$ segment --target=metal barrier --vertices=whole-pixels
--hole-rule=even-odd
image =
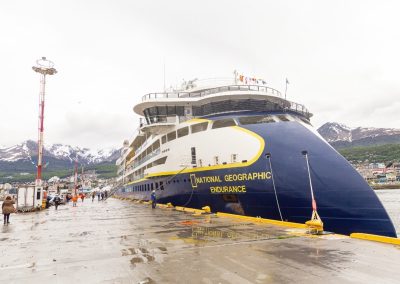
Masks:
[[[276,96],[282,99],[282,94],[275,89],[269,87],[256,85],[231,85],[227,86],[223,86],[214,88],[207,89],[197,92],[169,92],[151,93],[147,94],[142,97],[142,101],[153,100],[151,99],[170,98],[185,98],[202,97],[210,95],[217,93],[232,91],[255,91],[268,93]]]

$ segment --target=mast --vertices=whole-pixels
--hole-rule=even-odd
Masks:
[[[78,164],[76,160],[75,162],[74,178],[74,195],[77,195],[77,191],[78,179]]]

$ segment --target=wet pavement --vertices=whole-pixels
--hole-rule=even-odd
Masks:
[[[256,224],[208,215],[195,216],[191,214],[168,209],[152,209],[147,205],[114,199],[102,202],[86,200],[75,208],[70,205],[60,206],[58,212],[52,208],[42,212],[12,215],[10,225],[1,227],[0,244],[0,283],[193,283],[389,283],[400,283],[400,246],[353,239],[338,235],[328,235],[317,237],[306,236],[304,230],[279,227],[265,224]]]

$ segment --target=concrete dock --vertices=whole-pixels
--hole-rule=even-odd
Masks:
[[[11,215],[11,225],[1,227],[0,244],[0,283],[196,283],[380,283],[400,283],[400,246],[355,239],[339,235],[309,236],[305,230],[250,222],[208,215],[199,216],[170,209],[153,209],[148,205],[113,199],[102,202],[87,200],[76,207],[70,205],[60,206],[57,212],[54,208],[36,213]]]

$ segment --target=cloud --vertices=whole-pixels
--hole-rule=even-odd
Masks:
[[[133,119],[121,114],[115,113],[110,113],[106,111],[90,112],[70,111],[65,114],[61,123],[62,127],[56,128],[53,127],[53,133],[49,135],[50,139],[66,144],[77,145],[90,148],[99,149],[106,147],[121,147],[123,139],[131,138],[130,136],[133,132],[135,128],[135,124]]]
[[[337,121],[356,126],[399,127],[398,119],[400,86],[398,79],[400,60],[398,53],[400,49],[400,19],[398,15],[400,2],[338,1],[331,3],[323,1],[252,1],[248,2],[203,0],[184,3],[178,0],[164,1],[80,1],[74,0],[57,3],[47,0],[41,1],[41,5],[27,0],[18,2],[4,1],[0,5],[0,25],[7,28],[2,30],[2,51],[0,55],[2,83],[0,87],[1,111],[0,133],[5,133],[0,139],[0,144],[10,145],[37,136],[37,125],[39,78],[31,69],[36,59],[45,56],[54,61],[59,73],[48,80],[45,115],[45,140],[95,148],[119,146],[124,139],[130,138],[138,125],[136,116],[132,114],[132,107],[146,93],[160,91],[163,87],[163,64],[166,63],[166,86],[181,84],[182,79],[231,76],[234,69],[251,76],[265,78],[271,87],[283,91],[286,76],[290,80],[288,99],[305,105],[314,115],[313,123],[316,127],[327,121]]]

